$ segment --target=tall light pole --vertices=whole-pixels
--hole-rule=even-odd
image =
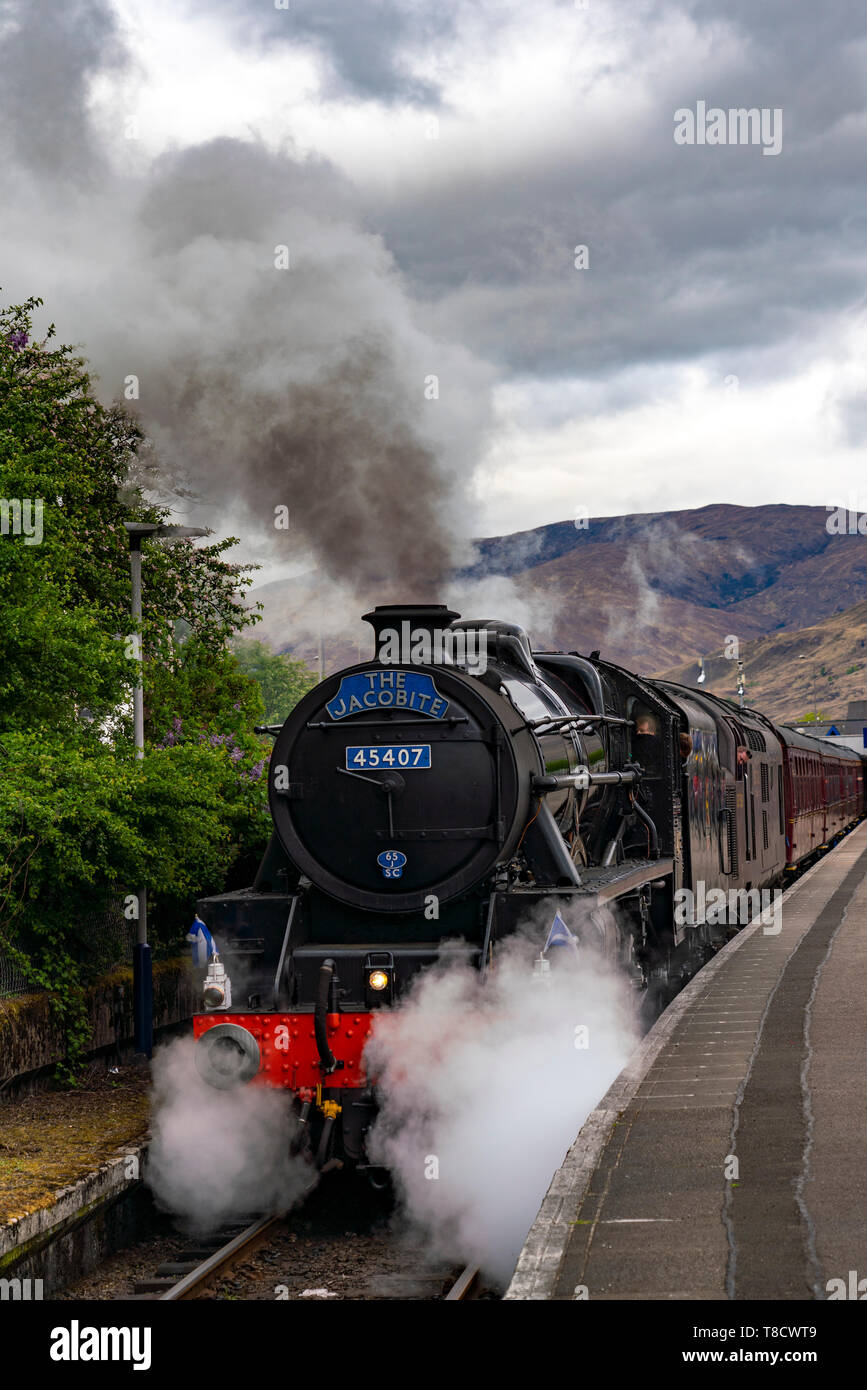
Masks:
[[[144,759],[143,646],[140,632],[142,620],[141,581],[141,544],[144,539],[170,537],[184,538],[208,535],[207,529],[142,522],[124,522],[129,539],[132,594],[131,612],[137,635],[135,650],[137,665],[133,697],[134,746],[137,759]],[[145,885],[138,890],[137,937],[133,952],[134,1051],[151,1058],[153,1041],[153,982],[151,954],[147,938],[147,890]]]

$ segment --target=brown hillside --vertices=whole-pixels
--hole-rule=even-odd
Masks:
[[[695,674],[699,656],[704,655],[712,687],[734,692],[736,672],[728,661],[717,668],[710,659],[732,635],[746,654],[750,699],[779,715],[800,715],[812,704],[805,668],[794,648],[812,651],[833,678],[818,680],[817,698],[837,718],[848,700],[867,693],[858,671],[845,675],[860,659],[860,614],[867,597],[867,537],[830,534],[826,508],[782,505],[748,507],[719,504],[684,511],[591,519],[586,529],[567,522],[477,542],[478,563],[450,586],[456,592],[468,579],[509,575],[518,593],[548,615],[550,632],[530,631],[537,644],[588,652],[599,647],[604,657],[639,671]],[[254,633],[278,650],[289,650],[315,664],[319,603],[307,578],[267,584],[252,595],[264,603],[264,621]],[[370,654],[371,634],[359,615],[367,606],[400,598],[387,579],[357,600],[344,600],[340,614],[324,603],[325,670],[332,670]],[[483,615],[514,619],[512,610]],[[443,602],[454,597],[444,585]]]
[[[746,679],[746,702],[781,722],[800,722],[808,712],[817,712],[824,718],[844,718],[848,701],[867,697],[867,600],[814,626],[791,632],[779,633],[742,644],[740,651]],[[704,657],[707,678],[704,688],[729,698],[736,698],[737,663],[718,652]],[[696,687],[697,662],[689,661],[662,672],[667,678]]]

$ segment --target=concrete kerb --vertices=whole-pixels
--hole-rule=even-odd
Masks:
[[[680,992],[641,1041],[626,1066],[586,1120],[551,1183],[526,1240],[504,1299],[546,1301],[552,1299],[560,1267],[571,1231],[571,1224],[614,1126],[639,1089],[656,1060],[689,1008],[706,992],[725,963],[764,925],[759,919],[739,932]],[[827,856],[801,876],[785,895],[784,902],[791,900],[828,861]],[[845,837],[835,849],[845,848],[860,827]]]
[[[66,1234],[82,1222],[90,1219],[100,1210],[135,1187],[142,1179],[147,1166],[148,1140],[130,1145],[125,1153],[113,1159],[56,1193],[51,1203],[0,1226],[0,1274],[4,1274],[21,1261],[29,1258]]]

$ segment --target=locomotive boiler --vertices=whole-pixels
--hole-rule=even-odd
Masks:
[[[274,735],[268,784],[273,833],[252,888],[201,900],[197,909],[219,946],[194,1023],[198,1069],[211,1085],[226,1087],[256,1080],[291,1092],[305,1142],[321,1168],[338,1161],[366,1166],[364,1138],[376,1111],[375,1086],[365,1072],[364,1051],[376,1010],[392,1006],[447,947],[485,976],[505,939],[520,930],[546,931],[557,910],[585,946],[600,950],[646,997],[664,1001],[742,922],[700,911],[685,918],[674,909],[684,890],[702,904],[709,888],[747,893],[779,882],[793,865],[794,792],[786,780],[786,736],[762,716],[701,693],[635,675],[592,654],[534,651],[520,625],[494,620],[464,620],[443,605],[381,606],[364,616],[375,631],[374,657],[327,678],[304,697]],[[863,800],[862,759],[835,749],[842,769],[830,834],[840,834],[859,817]]]

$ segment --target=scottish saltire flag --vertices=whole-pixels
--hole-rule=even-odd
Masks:
[[[218,954],[218,948],[213,937],[206,925],[196,914],[190,930],[185,939],[192,944],[192,959],[195,966],[206,967],[212,956]]]
[[[578,940],[568,927],[558,909],[551,927],[542,953],[543,957],[552,946],[565,946],[577,951],[578,947]]]

